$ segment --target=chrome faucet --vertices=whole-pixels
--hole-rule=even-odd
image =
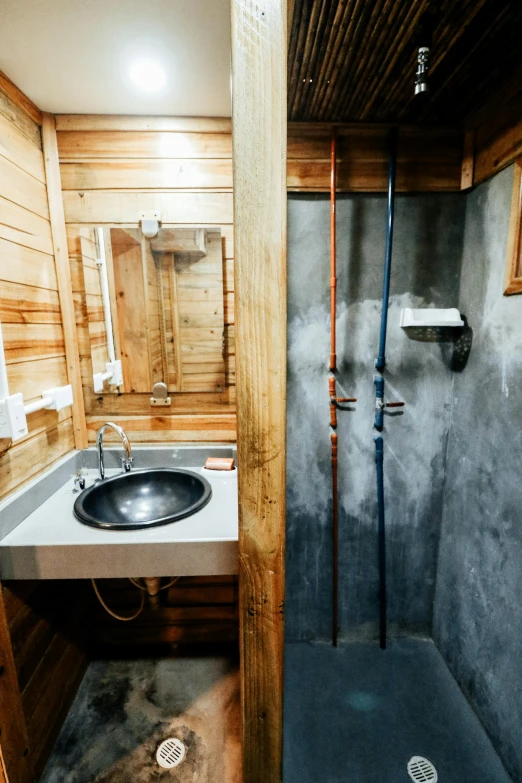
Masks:
[[[105,471],[103,445],[103,437],[107,428],[111,428],[120,436],[125,452],[125,457],[121,457],[122,470],[128,473],[131,469],[133,460],[131,448],[129,440],[123,428],[113,422],[108,421],[98,431],[96,441],[97,445],[100,479],[104,481],[105,475]]]

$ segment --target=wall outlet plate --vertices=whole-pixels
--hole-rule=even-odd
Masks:
[[[5,399],[0,401],[0,438],[10,438],[14,441],[18,440],[28,434],[28,430],[23,397],[21,393],[11,395]]]

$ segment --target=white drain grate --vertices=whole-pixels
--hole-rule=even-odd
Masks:
[[[156,759],[160,767],[167,769],[171,769],[179,765],[184,760],[186,753],[186,748],[183,742],[176,738],[168,738],[161,743],[158,748],[156,754]]]
[[[410,778],[416,783],[437,783],[438,779],[437,771],[431,762],[424,758],[419,756],[415,756],[410,759],[407,767]]]

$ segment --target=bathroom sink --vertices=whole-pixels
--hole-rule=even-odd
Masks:
[[[209,502],[212,492],[209,482],[197,473],[185,469],[153,468],[127,472],[103,480],[86,489],[79,495],[74,504],[74,513],[82,523],[99,528],[115,530],[124,530],[144,528],[172,523],[195,513]]]

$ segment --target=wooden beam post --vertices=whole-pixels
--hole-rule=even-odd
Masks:
[[[74,306],[62,194],[55,120],[54,114],[42,113],[42,138],[51,228],[63,328],[68,375],[68,379],[73,388],[74,402],[72,410],[75,441],[75,448],[80,449],[87,448],[87,433],[82,386],[77,329]]]
[[[233,130],[236,324],[239,514],[240,633],[244,771],[244,783],[278,783],[282,774],[283,639],[285,508],[286,372],[286,135],[287,93],[286,68],[287,34],[287,0],[232,0]]]

